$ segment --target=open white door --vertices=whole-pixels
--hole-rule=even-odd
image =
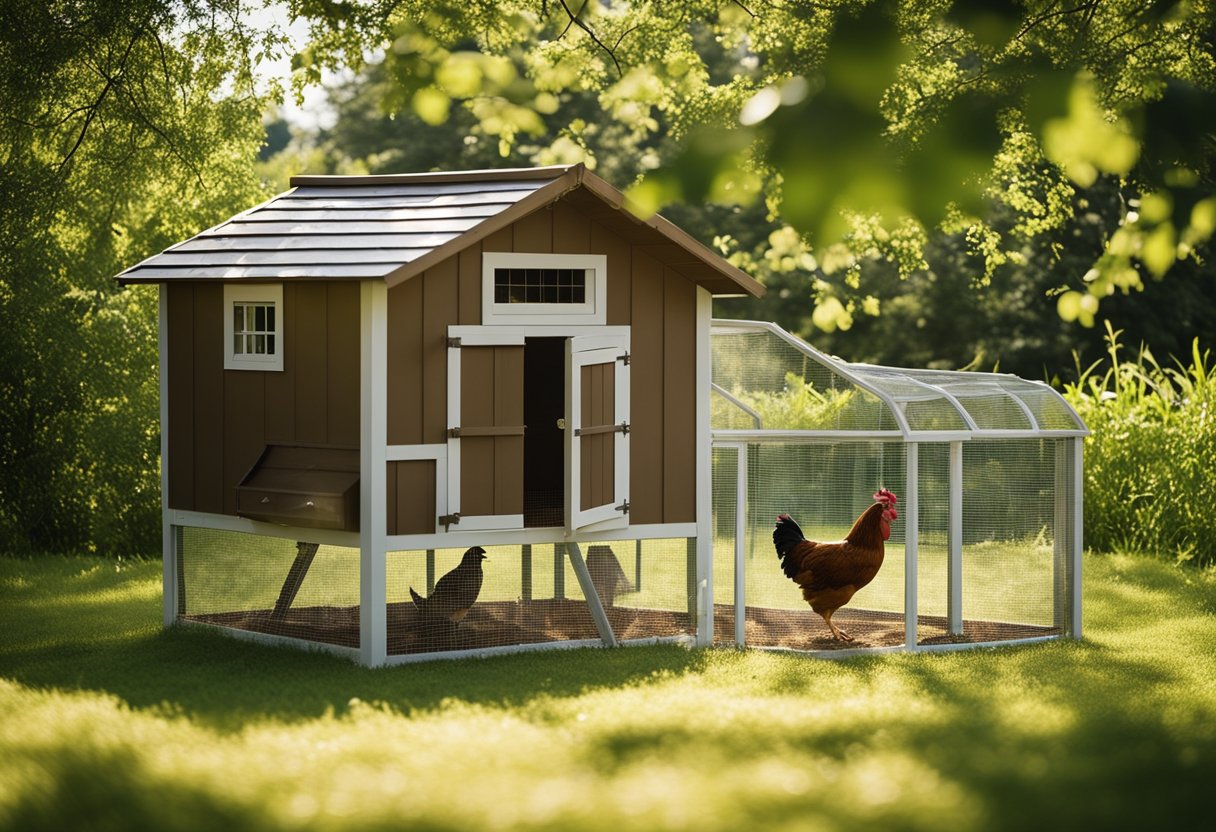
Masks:
[[[449,515],[438,518],[444,530],[461,531],[523,529],[524,423],[524,335],[503,335],[499,333],[466,334],[448,339],[448,417],[447,442]]]
[[[625,527],[629,524],[629,347],[628,334],[571,337],[567,342],[566,455],[567,528],[573,532]]]

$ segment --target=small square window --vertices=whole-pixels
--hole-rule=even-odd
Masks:
[[[225,341],[227,345],[224,364],[225,369],[275,371],[283,370],[283,343],[281,330],[283,294],[281,285],[225,285],[224,304],[229,311],[225,315]]]

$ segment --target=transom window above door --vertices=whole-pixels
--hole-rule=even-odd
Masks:
[[[488,252],[483,255],[483,324],[553,325],[570,324],[604,324],[606,320],[606,257],[602,255]]]

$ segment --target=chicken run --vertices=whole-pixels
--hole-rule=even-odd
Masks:
[[[772,324],[712,319],[714,297],[764,296],[763,285],[659,215],[643,220],[628,212],[624,195],[580,164],[539,168],[356,176],[296,176],[286,191],[123,271],[119,283],[159,285],[164,625],[205,625],[251,641],[326,650],[370,666],[545,648],[664,642],[740,646],[838,656],[867,651],[944,649],[1021,640],[1079,636],[1083,422],[1051,387],[1009,375],[905,369],[850,363],[821,353]]]

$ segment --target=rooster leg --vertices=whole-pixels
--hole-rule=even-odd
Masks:
[[[821,614],[832,633],[835,639],[850,642],[855,639],[831,622],[831,618],[835,610],[830,610]]]

